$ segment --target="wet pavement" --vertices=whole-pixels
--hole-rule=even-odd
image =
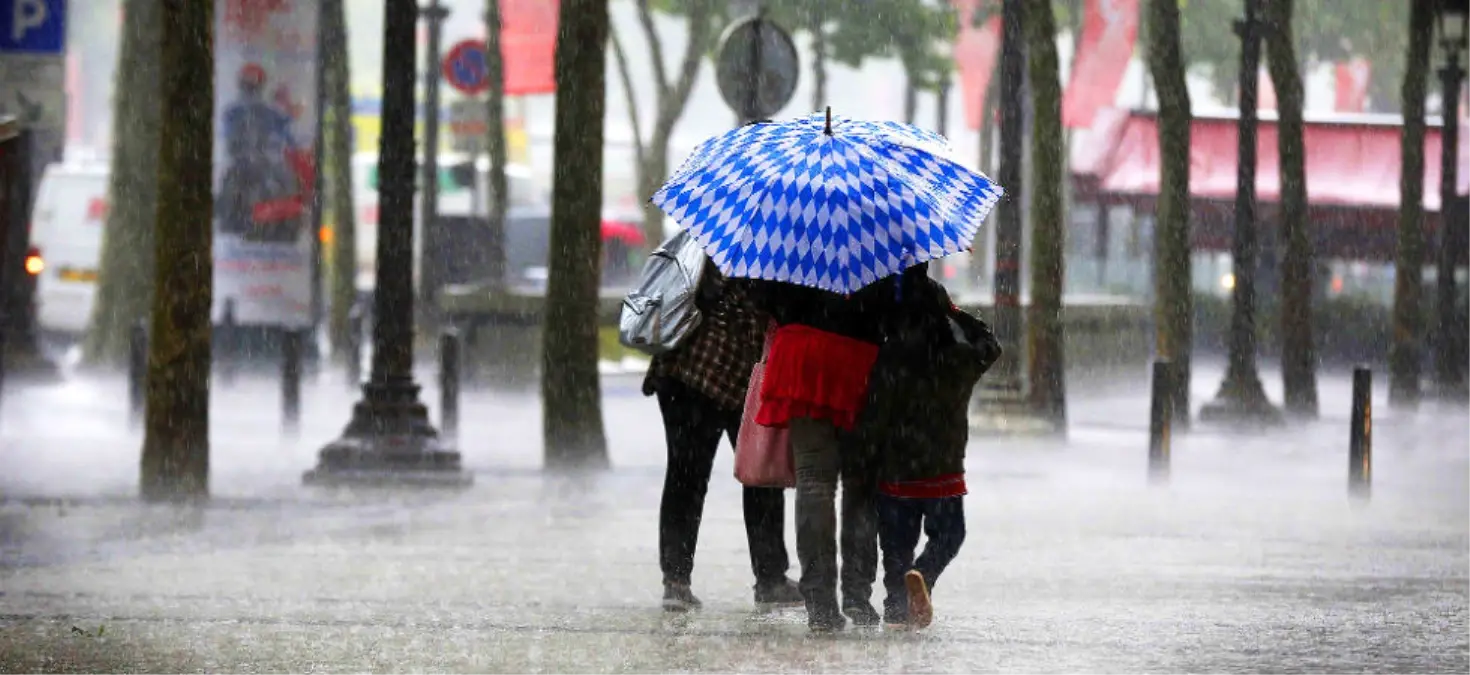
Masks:
[[[540,473],[538,401],[531,395],[471,391],[464,398],[461,451],[477,482],[465,492],[330,491],[299,484],[317,449],[341,430],[354,398],[331,372],[307,387],[302,431],[295,440],[279,433],[277,384],[248,378],[214,396],[213,503],[199,510],[144,506],[133,500],[140,437],[127,428],[122,381],[90,378],[7,391],[0,425],[0,667],[3,671],[819,671],[866,672],[1288,671],[1465,672],[1470,669],[1470,433],[1466,408],[1428,405],[1412,416],[1388,410],[1378,387],[1373,498],[1360,504],[1347,498],[1347,375],[1323,377],[1323,420],[1269,432],[1244,433],[1204,427],[1176,438],[1171,481],[1150,488],[1146,468],[1147,391],[1141,380],[1074,394],[1068,441],[974,439],[970,447],[967,545],[936,591],[937,624],[921,635],[854,629],[833,637],[809,636],[800,610],[756,613],[730,454],[722,450],[710,490],[693,584],[707,608],[689,617],[661,613],[655,543],[664,449],[655,405],[637,394],[638,378],[607,377],[604,403],[614,471],[591,477],[551,477]],[[1220,370],[1205,366],[1196,374],[1196,406],[1215,392]],[[1279,400],[1279,376],[1266,373],[1268,391]]]

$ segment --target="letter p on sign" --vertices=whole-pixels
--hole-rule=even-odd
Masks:
[[[43,25],[46,19],[47,9],[42,0],[15,0],[15,6],[13,10],[13,16],[11,36],[12,42],[20,43],[24,41],[26,33]]]
[[[66,6],[64,0],[0,0],[0,53],[33,53],[59,56],[63,52],[64,46]]]

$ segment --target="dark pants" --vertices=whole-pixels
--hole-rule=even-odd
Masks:
[[[931,589],[943,571],[958,554],[966,535],[963,496],[926,499],[899,498],[886,495],[878,495],[878,504],[880,540],[883,557],[886,613],[890,616],[907,614],[907,596],[903,577],[910,570],[919,570],[928,585]],[[922,531],[928,540],[922,552],[915,561],[915,551]]]
[[[791,420],[791,440],[797,474],[797,547],[802,568],[801,585],[810,618],[820,622],[835,621],[839,610],[837,591],[840,577],[842,607],[869,603],[877,565],[877,527],[875,505],[876,481],[870,465],[862,462],[854,449],[842,447],[849,440],[829,422],[800,418]],[[842,486],[840,536],[836,508],[836,494],[839,482]],[[838,537],[841,542],[841,566],[838,570]]]
[[[721,435],[726,435],[733,447],[741,422],[741,411],[722,409],[710,398],[677,381],[667,380],[659,385],[657,394],[667,438],[667,467],[661,504],[659,533],[660,563],[665,583],[689,584],[708,484]],[[784,538],[784,497],[782,489],[745,487],[743,494],[744,518],[752,566],[757,583],[783,582],[789,565]]]

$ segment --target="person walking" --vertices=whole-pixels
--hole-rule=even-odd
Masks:
[[[843,472],[842,435],[853,428],[867,392],[867,379],[878,350],[869,300],[894,291],[887,279],[918,263],[959,252],[971,242],[1004,190],[984,176],[955,162],[950,144],[938,134],[904,123],[837,118],[828,107],[823,113],[783,122],[745,125],[702,142],[651,199],[699,243],[725,276],[750,280],[779,325],[766,358],[756,424],[789,428],[797,481],[797,548],[802,570],[800,585],[811,629],[833,631],[846,625],[837,597],[836,485]]]
[[[768,316],[753,305],[745,289],[729,282],[708,261],[694,300],[702,318],[698,328],[677,348],[653,357],[644,383],[643,394],[657,396],[666,436],[667,464],[659,517],[659,554],[664,588],[662,604],[666,611],[684,612],[703,606],[691,588],[694,558],[708,485],[721,434],[727,437],[733,449],[738,436],[751,370],[763,353]],[[785,575],[790,565],[784,537],[784,492],[779,488],[743,487],[743,512],[754,580],[754,600],[759,607],[799,605],[803,600],[797,585]]]
[[[797,481],[797,547],[801,570],[800,586],[808,614],[809,625],[814,631],[831,632],[845,627],[845,615],[859,625],[876,625],[880,619],[870,600],[877,564],[876,484],[871,466],[857,461],[861,455],[847,451],[847,434],[853,431],[867,391],[867,377],[877,355],[880,336],[876,329],[885,306],[882,297],[893,292],[891,283],[880,282],[847,296],[781,282],[751,281],[758,306],[769,312],[778,326],[767,359],[757,423],[768,426],[789,426]],[[838,569],[836,494],[839,479],[843,483],[842,566]],[[840,606],[837,597],[839,573],[843,592]]]
[[[886,317],[882,347],[870,377],[869,393],[859,424],[857,446],[873,454],[879,477],[878,514],[885,583],[884,620],[890,627],[927,628],[933,617],[930,590],[958,553],[966,535],[963,497],[966,493],[964,462],[969,433],[967,414],[974,385],[1002,352],[988,325],[954,307],[945,289],[922,266],[905,271],[898,306]],[[914,558],[921,532],[928,538],[922,553]]]

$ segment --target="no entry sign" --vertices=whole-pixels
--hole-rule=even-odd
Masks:
[[[452,87],[466,94],[475,95],[488,90],[488,84],[485,45],[483,41],[473,40],[463,40],[452,47],[443,59],[441,70],[444,78]]]

